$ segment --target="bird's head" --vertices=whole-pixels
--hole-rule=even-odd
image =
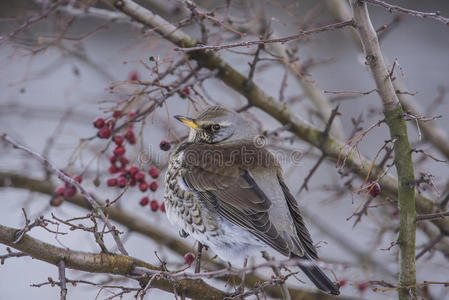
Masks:
[[[229,143],[247,141],[251,141],[257,134],[257,132],[243,117],[232,111],[220,106],[212,106],[199,113],[196,117],[192,118],[183,116],[175,116],[175,118],[190,128],[189,141],[190,142],[214,144],[219,143]]]

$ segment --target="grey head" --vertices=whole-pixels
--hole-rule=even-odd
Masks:
[[[175,116],[175,118],[190,128],[190,132],[188,142],[213,144],[220,143],[235,143],[252,141],[257,136],[257,132],[243,117],[236,113],[221,106],[211,106],[197,114],[195,117],[191,118],[183,116]]]

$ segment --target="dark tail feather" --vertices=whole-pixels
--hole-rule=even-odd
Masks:
[[[324,292],[335,295],[339,295],[340,294],[339,290],[340,286],[338,284],[334,284],[324,273],[319,267],[315,265],[309,260],[304,261],[308,264],[300,265],[299,266],[301,269],[310,280],[314,283],[316,287]]]

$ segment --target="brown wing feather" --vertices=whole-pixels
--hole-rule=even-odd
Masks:
[[[255,166],[265,166],[278,167],[277,162],[262,157],[269,152],[248,145],[246,156],[247,164],[243,161],[242,156],[236,155],[237,151],[242,151],[242,147],[232,149],[224,147],[212,147],[208,145],[191,145],[184,150],[184,163],[185,171],[182,176],[185,183],[190,188],[203,200],[210,209],[214,209],[223,217],[235,224],[242,227],[270,246],[284,255],[288,256],[290,252],[287,242],[284,240],[270,220],[268,213],[271,203],[247,170]],[[213,159],[209,151],[215,151],[222,157],[218,159]]]
[[[312,240],[307,228],[306,227],[298,207],[296,200],[287,187],[283,180],[282,176],[278,174],[278,179],[285,196],[290,212],[293,218],[298,236],[299,239],[308,256],[314,259],[318,259],[318,256]]]

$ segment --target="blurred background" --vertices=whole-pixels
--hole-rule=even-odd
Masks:
[[[97,131],[91,124],[94,119],[109,114],[114,106],[137,92],[140,86],[129,84],[133,79],[150,80],[153,75],[148,68],[156,61],[164,68],[167,64],[180,58],[180,53],[173,50],[174,46],[156,34],[126,20],[113,21],[83,12],[83,8],[90,1],[71,1],[80,9],[59,10],[23,31],[10,41],[5,38],[28,19],[39,13],[46,1],[18,1],[0,1],[0,33],[3,37],[0,46],[0,130],[48,157],[58,167],[76,175],[85,170],[83,184],[101,199],[113,199],[120,191],[106,187],[106,181],[109,177],[107,155],[96,163],[89,163],[107,144],[105,140],[94,139],[80,148],[80,139],[94,137]],[[395,291],[373,292],[370,287],[361,291],[360,284],[374,279],[395,283],[397,268],[397,247],[388,247],[397,239],[398,213],[384,198],[377,201],[358,225],[353,228],[354,218],[348,220],[362,200],[363,195],[352,194],[350,188],[344,187],[349,177],[341,177],[334,163],[328,161],[320,167],[298,199],[315,243],[319,245],[319,255],[334,270],[336,277],[348,281],[342,288],[342,295],[370,299],[392,299],[398,297]],[[435,123],[448,132],[449,103],[445,94],[449,86],[449,27],[434,20],[390,13],[386,9],[370,5],[369,9],[375,28],[388,24],[392,25],[382,34],[381,45],[384,55],[391,65],[397,59],[396,76],[402,80],[416,102],[423,107],[422,114],[427,117],[442,115]],[[364,129],[382,118],[380,100],[376,92],[364,95],[331,94],[322,91],[370,91],[376,86],[349,28],[313,35],[287,44],[303,64],[308,65],[307,76],[331,102],[332,108],[339,104],[342,115],[338,118],[347,137],[354,129],[353,119],[361,118]],[[325,1],[239,1],[233,0],[229,10],[235,26],[248,32],[244,38],[251,40],[258,38],[257,26],[262,18],[269,23],[273,34],[280,37],[295,34],[301,28],[313,28],[337,21]],[[173,122],[171,115],[195,112],[195,104],[176,93],[135,129],[143,137],[128,155],[138,161],[142,151],[151,155],[151,162],[143,162],[146,168],[154,164],[163,169],[169,154],[158,147],[161,140],[174,140],[187,134],[186,128]],[[55,299],[60,290],[46,286],[38,288],[29,286],[58,276],[57,267],[27,257],[7,260],[0,268],[0,291],[2,299]],[[260,61],[253,80],[268,94],[276,99],[282,98],[297,115],[320,128],[324,127],[295,77],[280,64],[267,59]],[[51,219],[51,212],[62,218],[86,215],[86,211],[69,203],[56,207],[49,206],[50,196],[31,192],[24,189],[1,188],[0,224],[18,228],[25,225],[21,208],[25,208],[31,220],[41,214]],[[283,163],[287,182],[293,193],[297,192],[320,153],[289,133],[283,131],[269,140],[271,150],[300,151],[304,155],[299,164]],[[137,233],[128,232],[126,227],[118,226],[125,234],[126,246],[130,255],[158,265],[154,251],[174,265],[183,266],[184,259],[167,248]],[[213,77],[204,81],[197,90],[202,96],[192,93],[198,107],[218,103],[235,110],[245,106],[247,100]],[[140,205],[141,191],[129,190],[120,200],[121,207],[171,236],[178,237],[177,230],[171,227],[163,213]],[[1,143],[0,148],[0,171],[18,173],[34,178],[46,178],[44,168],[31,158]],[[446,257],[440,251],[431,251],[417,261],[417,281],[447,281],[449,274]],[[78,250],[99,252],[91,235],[79,230],[58,238],[39,228],[32,231],[30,235],[49,243]],[[429,159],[416,164],[415,173],[426,172],[432,174],[435,188],[429,187],[423,193],[435,201],[448,189],[449,165]],[[182,1],[137,1],[174,24],[185,18],[186,9]],[[242,53],[254,53],[255,48],[242,47],[218,52],[235,68],[247,76],[253,57]],[[369,132],[359,146],[360,152],[372,159],[389,135],[387,127],[383,125]],[[394,1],[395,5],[429,12],[440,11],[442,16],[449,16],[449,1]],[[278,122],[255,107],[244,112],[260,130],[270,132],[281,127]],[[241,38],[219,26],[211,26],[209,44],[239,42]],[[98,287],[69,287],[68,299],[94,299],[98,293]],[[418,139],[418,133],[409,121],[409,137],[411,142],[440,159],[445,158],[430,145]],[[73,279],[87,278],[91,280],[108,281],[110,277],[69,270],[67,276]],[[219,7],[217,14],[222,14],[227,1],[194,1],[205,10]],[[431,286],[428,294],[434,299],[449,299],[447,287]],[[153,288],[145,299],[172,299],[173,295]],[[160,188],[148,197],[163,203],[163,180],[161,175],[158,180]],[[193,24],[182,28],[196,38],[201,39],[200,26]],[[418,250],[430,240],[420,229],[416,232]],[[287,283],[300,288],[315,288],[308,281],[304,284],[292,278]],[[96,6],[108,10],[113,8],[100,1]],[[362,183],[356,178],[352,183],[354,191]],[[53,42],[59,34],[71,37]],[[100,294],[101,300],[112,295],[105,291]],[[193,238],[184,241],[195,249]],[[92,182],[96,177],[101,181],[97,188]],[[62,184],[55,178],[51,178],[56,185]],[[114,248],[109,237],[105,241]],[[281,94],[284,77],[286,86]],[[6,247],[0,246],[0,255]],[[125,299],[134,297],[129,293]]]

